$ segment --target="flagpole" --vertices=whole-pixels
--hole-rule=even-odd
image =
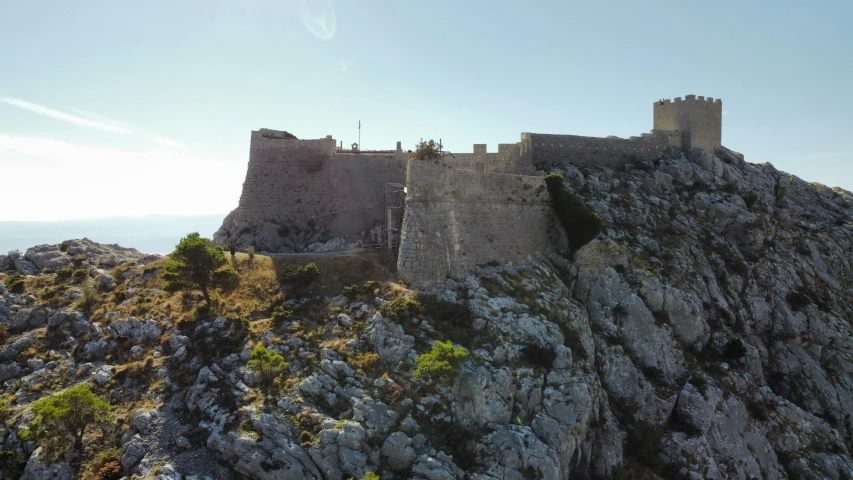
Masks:
[[[359,141],[358,148],[360,152],[360,145],[361,141],[360,136],[361,124],[359,119],[359,128],[358,126],[359,132]]]

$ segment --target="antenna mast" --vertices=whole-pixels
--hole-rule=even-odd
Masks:
[[[359,132],[359,137],[358,148],[360,152],[360,147],[361,139],[360,135],[361,127],[361,123],[359,119],[359,124],[358,128]]]

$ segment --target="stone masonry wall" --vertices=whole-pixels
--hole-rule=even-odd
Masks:
[[[297,250],[308,245],[297,245],[299,238],[322,241],[335,237],[356,237],[383,218],[385,183],[404,183],[406,155],[401,152],[371,153],[335,153],[336,141],[330,137],[318,140],[301,140],[280,138],[275,131],[262,130],[252,132],[250,157],[239,205],[234,214],[235,224],[253,228],[266,225],[282,226],[283,240],[287,250]],[[270,228],[265,228],[265,235],[269,235]]]
[[[712,152],[721,147],[722,101],[711,97],[706,98],[702,96],[688,95],[682,100],[680,96],[671,101],[667,99],[662,102],[654,102],[654,131],[671,131],[676,130],[688,132],[686,143],[683,148],[687,151],[693,148],[701,148]]]
[[[434,162],[411,160],[408,166],[408,191],[397,266],[400,278],[417,285],[441,281],[449,274],[459,274],[476,265],[494,261],[515,261],[525,258],[532,253],[545,250],[554,243],[557,235],[550,199],[542,176],[516,175],[465,170]]]
[[[497,153],[488,153],[486,144],[474,144],[472,153],[455,153],[444,158],[445,165],[456,168],[475,171],[501,173],[524,173],[535,174],[535,170],[528,160],[521,157],[521,143],[513,144],[499,144]]]
[[[562,135],[523,133],[521,147],[525,160],[535,166],[551,163],[563,163],[613,165],[618,165],[631,162],[632,156],[651,158],[659,156],[671,145],[682,145],[681,132],[669,131],[656,131],[652,134],[644,134],[640,137],[633,137],[629,139],[589,137],[569,135]]]

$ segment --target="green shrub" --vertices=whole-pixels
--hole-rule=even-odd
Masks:
[[[342,288],[342,295],[346,296],[351,301],[359,298],[370,297],[374,295],[376,291],[380,286],[378,282],[370,280],[361,285],[347,285]]]
[[[93,281],[87,278],[81,283],[82,294],[75,307],[84,312],[88,317],[95,309],[99,301],[99,296],[95,288]]]
[[[364,475],[361,480],[380,480],[380,477],[375,473],[371,471],[367,471]]]
[[[293,266],[289,266],[283,269],[278,278],[281,285],[286,286],[290,292],[298,294],[304,292],[309,285],[318,279],[320,275],[320,271],[316,264],[312,262],[301,267]]]
[[[451,341],[443,342],[438,341],[433,344],[431,352],[418,356],[415,361],[417,366],[414,372],[414,377],[419,378],[425,375],[447,382],[452,381],[457,374],[458,367],[469,358],[468,352],[462,347],[454,347]]]
[[[255,254],[255,249],[253,246],[249,246],[248,248],[247,246],[246,252],[247,254],[249,259],[251,260],[254,258]]]
[[[563,175],[559,174],[550,174],[545,177],[546,185],[552,200],[552,204],[557,217],[566,233],[569,243],[570,255],[597,237],[602,230],[603,223],[599,215],[588,208],[583,201],[565,188]]]
[[[422,312],[422,306],[415,296],[413,299],[400,295],[383,304],[379,308],[379,312],[383,317],[391,319],[397,322],[405,321]]]
[[[287,369],[289,365],[281,355],[272,350],[268,350],[262,345],[258,345],[252,352],[248,363],[248,367],[256,371],[259,375],[263,384],[267,386],[272,385],[273,381]]]
[[[82,268],[80,269],[75,269],[71,277],[72,283],[78,284],[89,278],[89,270]]]
[[[11,415],[12,411],[7,402],[0,397],[0,424],[9,424],[11,419]]]
[[[24,292],[25,284],[25,280],[23,276],[19,274],[15,274],[10,276],[5,279],[6,289],[12,293],[19,294]]]
[[[55,282],[57,284],[70,281],[75,270],[73,263],[68,265],[55,271]]]
[[[284,302],[279,305],[277,305],[272,309],[271,318],[274,325],[279,326],[284,322],[292,318],[293,314],[293,310],[290,304],[286,302]]]

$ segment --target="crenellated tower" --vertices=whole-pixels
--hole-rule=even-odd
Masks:
[[[654,103],[654,131],[680,131],[682,135],[682,148],[687,151],[692,148],[701,148],[709,151],[713,151],[721,147],[722,101],[711,97],[688,95],[683,98],[678,97],[673,100],[663,100]]]

